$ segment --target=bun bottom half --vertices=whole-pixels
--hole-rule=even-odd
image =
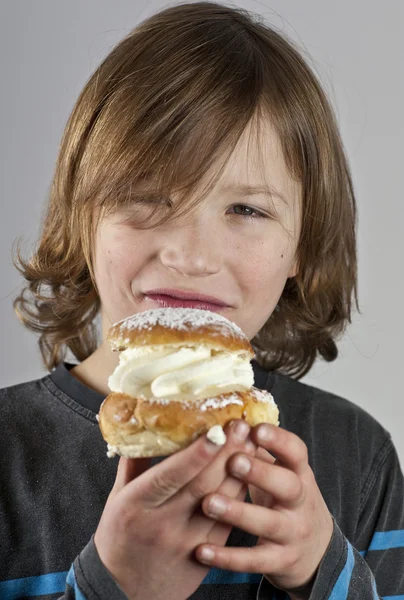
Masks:
[[[103,438],[108,444],[108,456],[119,455],[130,458],[165,456],[172,454],[191,444],[195,439],[217,424],[224,428],[232,420],[243,419],[252,427],[264,421],[278,426],[278,409],[269,393],[255,388],[244,391],[234,391],[212,398],[191,402],[149,400],[142,396],[137,398],[121,393],[110,393],[101,406],[99,414],[99,424]]]

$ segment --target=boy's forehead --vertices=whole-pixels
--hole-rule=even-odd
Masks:
[[[222,190],[243,191],[248,192],[248,188],[265,188],[271,193],[288,203],[294,199],[299,190],[299,186],[291,176],[284,158],[279,138],[269,122],[260,123],[259,131],[252,131],[249,127],[242,135],[226,166],[218,185]]]
[[[243,133],[229,159],[220,178],[216,184],[218,191],[225,193],[232,193],[246,195],[259,192],[259,188],[268,193],[278,197],[288,204],[293,204],[293,200],[299,195],[299,186],[292,178],[288,170],[283,154],[279,138],[269,121],[259,123],[258,129],[249,125]],[[141,178],[137,178],[135,186],[137,191],[144,192],[155,190],[155,182],[152,175],[149,174]],[[215,173],[215,165],[201,181],[201,188],[208,184]]]

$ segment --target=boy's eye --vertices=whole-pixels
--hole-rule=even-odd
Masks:
[[[131,214],[132,215],[132,211],[137,211],[140,209],[142,215],[145,214],[157,214],[161,211],[168,211],[174,206],[170,198],[151,196],[138,196],[130,208]],[[239,216],[244,218],[253,220],[260,219],[270,219],[270,216],[248,205],[238,203],[240,204],[235,204],[229,207],[230,212],[226,212],[235,216]]]
[[[235,215],[243,216],[249,218],[268,218],[266,215],[255,209],[247,205],[241,204],[236,204],[231,207],[233,210]]]
[[[172,208],[172,204],[171,199],[154,196],[137,196],[134,198],[128,199],[126,205],[123,205],[119,212],[122,217],[122,222],[135,227],[149,218],[160,217],[165,214]]]

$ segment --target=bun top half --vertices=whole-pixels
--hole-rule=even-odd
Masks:
[[[108,332],[108,341],[113,351],[121,351],[134,347],[145,346],[168,345],[178,346],[185,345],[206,345],[217,351],[238,352],[246,353],[252,360],[254,352],[246,335],[236,324],[219,314],[207,310],[184,308],[173,308],[153,309],[135,314],[113,325]]]

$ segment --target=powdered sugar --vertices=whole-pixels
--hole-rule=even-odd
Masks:
[[[212,326],[217,326],[220,330],[220,335],[227,336],[235,336],[239,338],[246,338],[244,332],[234,323],[225,317],[219,314],[208,310],[185,308],[169,308],[153,309],[138,313],[115,324],[114,327],[118,327],[122,334],[124,330],[143,329],[151,329],[157,325],[173,329],[184,331],[192,330],[199,327]]]
[[[204,412],[209,409],[215,409],[222,408],[231,404],[243,405],[243,403],[236,394],[225,394],[200,400],[181,400],[181,405],[188,409],[194,409],[196,408],[202,412]],[[148,402],[152,404],[157,403],[166,406],[176,401],[175,399],[161,398],[156,398],[152,397],[147,399]]]
[[[232,404],[243,405],[244,403],[236,393],[228,393],[201,400],[181,400],[181,404],[186,408],[191,409],[198,408],[202,413],[210,409],[220,409]],[[272,396],[269,392],[252,387],[249,391],[253,395],[257,402],[261,402],[269,404],[276,405]],[[156,398],[152,397],[147,399],[148,402],[152,404],[156,403],[165,406],[175,401],[175,399],[163,398]]]
[[[234,394],[230,394],[232,395],[213,397],[214,398],[209,398],[203,402],[199,408],[200,411],[203,412],[210,408],[215,409],[219,409],[231,404],[237,404],[242,406],[244,403]]]
[[[257,401],[262,402],[268,403],[276,406],[273,397],[268,391],[259,389],[254,387],[250,389],[250,391]]]

